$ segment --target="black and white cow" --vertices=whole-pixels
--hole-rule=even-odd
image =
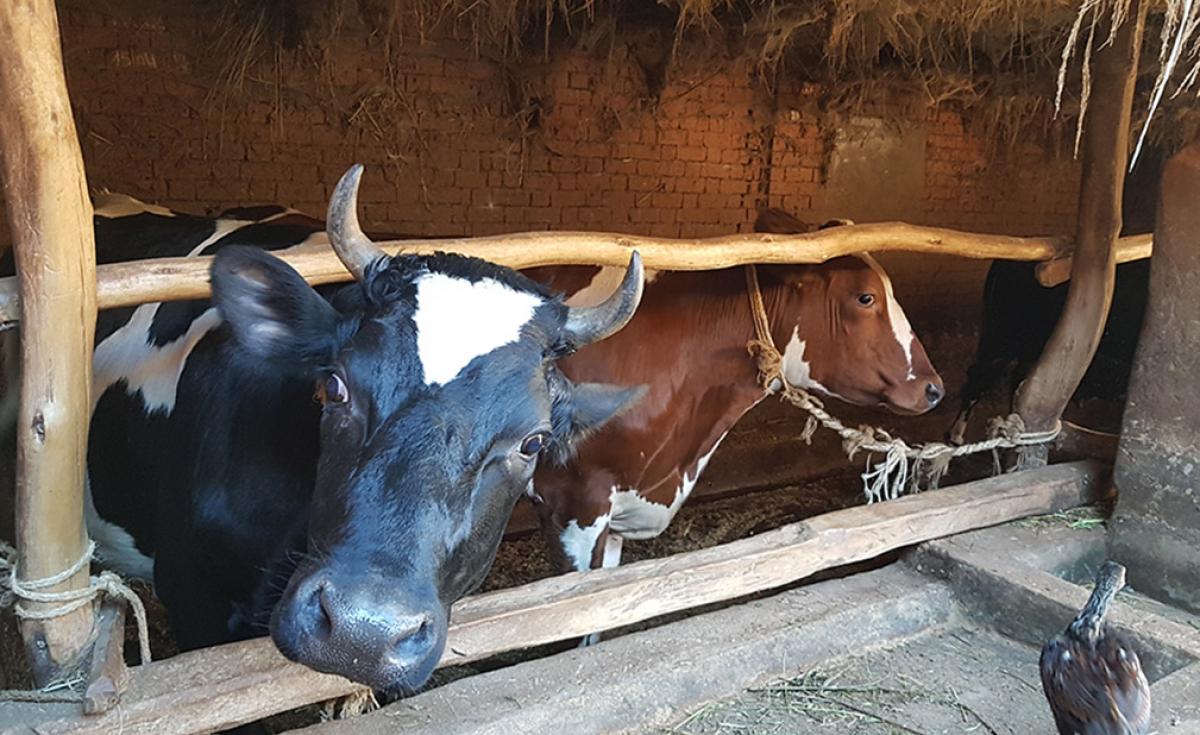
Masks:
[[[356,280],[320,294],[268,250],[327,242],[319,222],[285,210],[239,210],[216,220],[182,215],[117,197],[98,202],[95,221],[99,259],[213,253],[213,300],[154,304],[102,314],[95,353],[95,400],[89,450],[89,527],[107,563],[126,573],[152,577],[183,649],[267,633],[286,656],[321,671],[337,673],[382,691],[408,691],[426,682],[445,646],[449,606],[483,582],[517,498],[527,490],[539,459],[564,459],[575,441],[636,400],[641,389],[569,382],[555,360],[617,331],[631,318],[642,294],[643,272],[636,253],[616,293],[595,307],[575,308],[513,270],[454,254],[385,256],[360,230],[355,212],[360,166],[341,180],[330,205],[329,240]]]
[[[1007,387],[1010,397],[1039,358],[1064,308],[1069,282],[1047,289],[1036,280],[1036,263],[1005,261],[992,262],[985,281],[981,328],[976,354],[962,389],[960,413],[946,435],[951,442],[963,443],[973,408],[983,396],[1001,384],[1008,373]],[[1147,303],[1150,261],[1146,259],[1117,265],[1113,298],[1102,337],[1095,355],[1073,398],[1078,401],[1094,398],[1113,400],[1122,398],[1126,392]],[[1122,235],[1144,234],[1154,230],[1162,170],[1169,152],[1160,146],[1148,146],[1125,181],[1122,204]]]
[[[977,351],[961,392],[960,412],[948,433],[950,442],[964,442],[972,410],[981,398],[999,385],[1007,373],[1009,393],[1013,394],[1040,356],[1064,308],[1069,282],[1049,288],[1041,286],[1036,277],[1036,263],[1007,261],[996,261],[990,266],[985,283],[983,315]],[[1093,398],[1112,400],[1124,397],[1129,379],[1147,302],[1150,260],[1145,259],[1117,265],[1113,299],[1103,334],[1092,361],[1074,396],[1075,401]]]

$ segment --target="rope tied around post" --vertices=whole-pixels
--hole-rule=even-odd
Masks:
[[[988,426],[988,438],[982,441],[956,446],[938,442],[912,445],[880,428],[870,426],[848,427],[826,410],[821,400],[802,388],[788,384],[782,372],[782,357],[773,340],[755,266],[749,265],[744,268],[756,337],[747,343],[748,352],[756,362],[760,382],[768,392],[780,394],[783,399],[809,413],[801,438],[808,444],[820,425],[835,432],[841,437],[844,451],[851,460],[860,452],[867,452],[866,468],[862,474],[867,503],[898,498],[904,491],[919,492],[923,489],[937,489],[953,458],[986,451],[993,452],[995,474],[1001,474],[999,448],[1014,448],[1019,451],[1055,440],[1061,430],[1061,420],[1047,431],[1029,432],[1018,414],[990,419]],[[883,454],[883,460],[872,466],[870,454]]]
[[[51,576],[33,580],[19,579],[16,549],[8,544],[0,541],[0,609],[12,607],[16,618],[42,620],[63,616],[92,602],[102,594],[123,600],[132,612],[137,626],[139,647],[142,664],[152,661],[146,609],[140,598],[116,573],[107,570],[90,577],[89,585],[81,589],[53,592],[47,590],[70,579],[90,564],[96,547],[94,541],[89,540],[84,553],[69,567]],[[68,702],[81,701],[82,697],[66,687],[66,691],[48,689],[31,691],[12,690],[0,692],[0,700],[42,702]],[[58,605],[47,610],[33,610],[23,605],[22,601]]]

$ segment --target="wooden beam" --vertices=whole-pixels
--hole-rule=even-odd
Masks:
[[[1132,0],[1129,12],[1110,45],[1097,40],[1101,47],[1095,51],[1093,69],[1094,82],[1083,137],[1083,159],[1076,242],[1071,271],[1071,281],[1064,310],[1037,364],[1016,392],[1014,406],[1029,431],[1038,432],[1053,428],[1085,373],[1099,343],[1110,306],[1115,279],[1116,247],[1122,223],[1122,200],[1126,165],[1129,157],[1130,118],[1147,2]],[[1037,466],[1047,461],[1047,449],[1044,445],[1023,453],[1024,466]],[[1108,38],[1106,31],[1095,34],[1098,39]]]
[[[18,275],[12,284],[21,296],[22,340],[22,374],[17,430],[16,540],[20,577],[25,580],[48,578],[74,566],[85,552],[83,500],[93,342],[96,314],[92,212],[62,64],[57,17],[53,0],[7,0],[0,5],[0,142],[6,196]],[[21,626],[35,680],[41,685],[74,666],[93,636],[93,610],[89,604],[62,617],[23,621]],[[87,564],[73,577],[45,591],[64,591],[88,586]],[[46,611],[54,604],[24,603],[32,611]]]
[[[725,545],[615,568],[565,575],[465,599],[455,606],[443,666],[480,660],[502,652],[557,641],[780,587],[824,570],[878,556],[890,550],[1023,517],[1060,511],[1099,499],[1110,491],[1105,464],[1085,461],[1012,474],[828,514]],[[133,669],[128,690],[117,710],[95,718],[79,718],[73,710],[15,709],[8,717],[45,735],[84,733],[191,733],[226,728],[306,704],[351,693],[358,687],[341,678],[319,674],[284,660],[267,639],[258,639],[186,654]],[[28,732],[4,727],[5,714],[0,708],[0,734]]]
[[[1153,248],[1153,234],[1144,234],[1120,238],[1117,242],[1115,262],[1118,265],[1151,257]],[[1035,269],[1036,276],[1041,286],[1049,288],[1062,284],[1070,280],[1074,259],[1069,255],[1040,263]]]
[[[631,249],[638,249],[648,270],[709,270],[758,263],[813,263],[852,253],[904,251],[982,259],[1051,260],[1070,251],[1070,241],[1064,238],[987,235],[898,223],[877,223],[842,227],[795,235],[749,234],[697,240],[682,240],[587,232],[534,232],[475,238],[415,239],[380,243],[389,253],[455,251],[516,268],[569,264],[625,266]],[[100,266],[97,271],[97,300],[101,309],[152,302],[208,297],[210,257],[141,260]],[[315,244],[277,253],[313,285],[349,280],[349,275],[327,245]],[[18,289],[14,279],[0,279],[0,324],[18,319]]]
[[[1119,439],[1118,434],[1101,431],[1063,420],[1062,429],[1054,444],[1056,449],[1064,456],[1071,458],[1085,458],[1094,459],[1110,464],[1115,461]]]

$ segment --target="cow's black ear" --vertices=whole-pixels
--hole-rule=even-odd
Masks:
[[[577,444],[602,427],[607,422],[632,406],[643,397],[647,390],[646,386],[627,387],[596,383],[572,384],[569,398],[556,408],[554,445],[556,458],[561,461],[570,456]]]
[[[338,315],[336,311],[304,281],[296,271],[281,260],[256,247],[229,246],[220,250],[214,258],[210,274],[214,302],[241,347],[255,357],[302,369],[329,363],[336,353]]]

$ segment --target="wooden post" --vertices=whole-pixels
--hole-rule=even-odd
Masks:
[[[1111,302],[1115,275],[1115,247],[1122,224],[1122,199],[1125,170],[1129,157],[1130,117],[1147,5],[1141,0],[1132,0],[1129,14],[1112,43],[1096,51],[1092,72],[1094,80],[1083,137],[1083,170],[1078,210],[1077,236],[1065,309],[1038,362],[1016,393],[1015,408],[1030,432],[1052,430],[1083,377],[1099,343]],[[1044,444],[1026,453],[1022,467],[1045,465],[1048,451]],[[1106,33],[1097,33],[1098,38],[1108,38]]]
[[[23,367],[18,423],[16,535],[20,579],[29,580],[50,577],[74,565],[86,551],[83,506],[87,432],[90,409],[91,357],[95,325],[95,273],[92,210],[86,188],[82,159],[65,82],[54,0],[3,0],[0,9],[0,133],[7,201],[20,287]],[[42,684],[75,665],[93,637],[94,617],[91,604],[65,615],[43,620],[24,620],[21,627],[36,682]],[[89,567],[85,565],[75,576],[45,592],[78,589],[88,585]],[[55,606],[27,602],[23,605],[34,612]]]

